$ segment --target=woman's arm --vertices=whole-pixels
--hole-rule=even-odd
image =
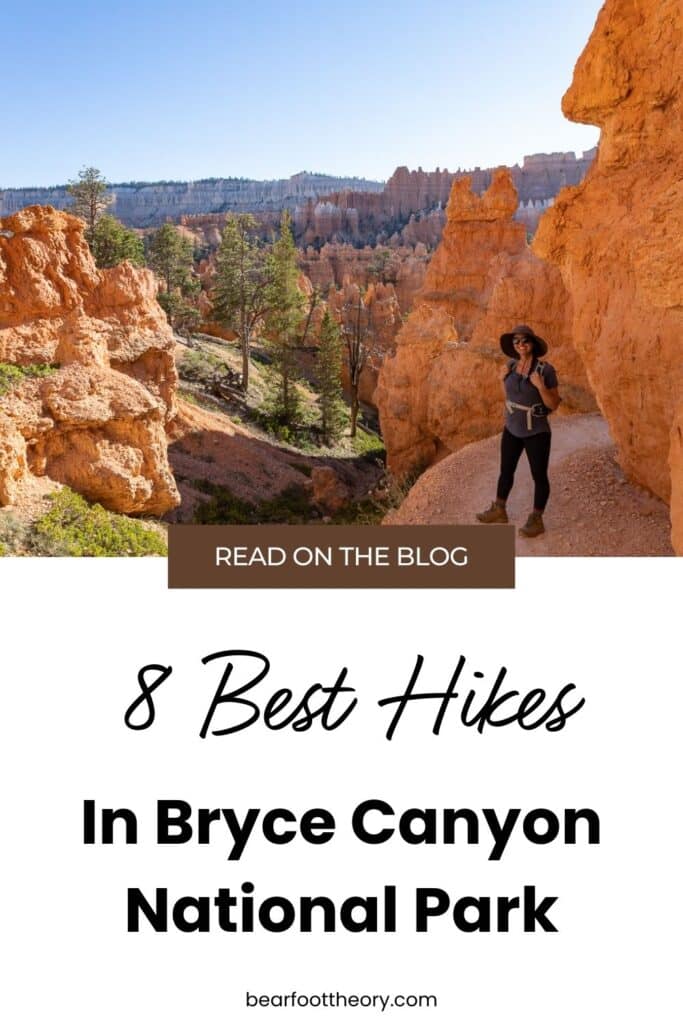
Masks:
[[[546,388],[542,375],[537,370],[531,374],[530,379],[531,383],[536,387],[540,394],[543,402],[545,406],[553,411],[557,409],[561,401],[561,397],[558,388]]]

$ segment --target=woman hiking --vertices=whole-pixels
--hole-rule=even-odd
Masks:
[[[520,535],[530,538],[544,533],[543,515],[550,492],[548,469],[551,441],[551,433],[548,415],[560,405],[556,370],[548,363],[540,362],[548,349],[546,342],[535,334],[528,325],[522,324],[500,337],[501,350],[510,358],[502,379],[506,414],[501,443],[501,464],[495,500],[487,510],[476,515],[481,523],[507,523],[506,502],[513,485],[515,472],[522,452],[526,451],[534,483],[534,505],[525,525],[519,529]]]

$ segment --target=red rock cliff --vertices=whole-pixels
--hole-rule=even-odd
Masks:
[[[130,513],[161,514],[178,504],[179,496],[168,465],[165,426],[172,411],[177,378],[172,354],[173,337],[163,312],[156,302],[156,285],[152,273],[125,263],[108,271],[97,271],[84,238],[82,220],[48,207],[30,207],[0,221],[0,361],[17,365],[52,364],[57,368],[46,378],[26,380],[0,399],[0,504],[13,503],[22,481],[29,473],[48,476],[115,510]]]
[[[500,377],[504,359],[498,344],[499,335],[519,321],[529,323],[552,344],[549,358],[561,374],[564,411],[592,409],[593,403],[581,365],[570,341],[571,310],[569,298],[557,269],[542,262],[527,249],[525,226],[511,220],[517,207],[517,194],[507,168],[497,171],[488,190],[481,197],[471,190],[469,179],[455,181],[447,209],[447,223],[441,243],[431,262],[420,298],[397,338],[396,355],[384,362],[375,394],[391,470],[400,475],[429,464],[445,454],[500,430],[502,419]]]
[[[573,333],[592,386],[619,450],[621,462],[628,475],[671,503],[676,548],[683,554],[683,491],[680,430],[683,400],[683,67],[683,11],[679,0],[607,0],[599,15],[591,37],[576,66],[573,82],[563,100],[563,110],[569,119],[601,126],[598,159],[583,184],[563,191],[541,223],[534,245],[535,252],[558,266],[573,297]]]

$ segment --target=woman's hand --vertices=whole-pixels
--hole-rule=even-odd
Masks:
[[[558,389],[554,388],[550,389],[546,387],[541,374],[536,369],[530,376],[529,381],[536,387],[540,394],[543,402],[546,407],[553,411],[557,409],[561,401]]]

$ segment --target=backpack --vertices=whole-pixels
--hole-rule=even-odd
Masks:
[[[542,378],[545,370],[545,364],[537,359],[536,364],[534,368],[539,374]],[[514,368],[517,364],[518,360],[509,360],[508,365],[507,373],[505,379],[514,371]],[[531,375],[529,374],[527,377]]]

